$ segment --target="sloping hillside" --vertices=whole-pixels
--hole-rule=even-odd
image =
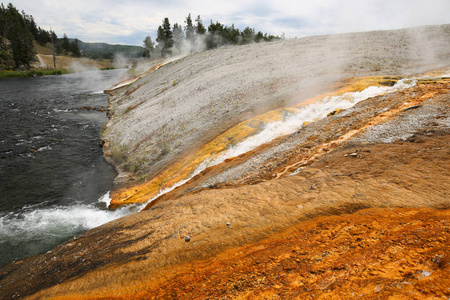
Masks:
[[[78,71],[83,68],[96,68],[100,69],[122,67],[126,67],[128,63],[128,59],[143,56],[139,51],[142,51],[142,47],[121,45],[112,45],[104,43],[85,43],[81,41],[78,41],[81,50],[84,56],[79,58],[68,55],[56,55],[56,68],[70,70]],[[37,60],[31,64],[35,68],[45,69],[54,67],[51,44],[49,42],[46,46],[42,46],[35,42],[34,45]],[[115,61],[116,54],[121,57],[121,61]]]
[[[315,37],[217,50],[194,54],[164,65],[116,91],[110,99],[111,118],[102,136],[106,155],[120,172],[110,206],[139,203],[144,210],[93,229],[44,254],[14,262],[0,269],[0,293],[7,298],[28,296],[32,299],[209,299],[213,298],[238,299],[344,299],[349,298],[448,299],[449,274],[450,142],[450,25],[398,30]]]
[[[399,30],[312,37],[300,39],[227,48],[195,54],[176,60],[143,77],[131,85],[120,90],[110,98],[110,119],[102,135],[106,157],[118,170],[117,187],[125,186],[140,190],[141,184],[159,176],[178,162],[194,157],[188,166],[179,166],[154,182],[150,182],[152,192],[150,196],[162,189],[168,188],[174,183],[168,178],[176,176],[178,181],[189,179],[195,170],[208,156],[236,144],[239,140],[233,139],[205,155],[199,154],[201,147],[242,122],[267,112],[300,104],[306,100],[314,101],[320,99],[320,95],[333,91],[345,92],[346,81],[357,76],[390,75],[412,76],[423,72],[448,66],[450,37],[450,25]],[[390,84],[388,79],[355,83],[349,90],[360,91],[371,85]],[[119,205],[124,198],[130,199],[130,194],[124,195],[113,195],[113,203]],[[261,126],[271,119],[267,118],[261,121]],[[171,184],[160,184],[169,180]],[[137,201],[143,201],[141,196]]]

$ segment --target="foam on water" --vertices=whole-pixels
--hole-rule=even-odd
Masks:
[[[98,203],[88,205],[84,204],[66,206],[40,207],[45,206],[45,203],[38,205],[28,206],[19,211],[8,213],[0,216],[0,249],[7,250],[15,250],[4,252],[15,257],[1,257],[5,262],[28,255],[39,254],[42,249],[47,249],[52,246],[84,232],[88,230],[139,210],[138,206],[130,206],[117,209],[113,211],[106,210],[110,200],[109,192],[98,200]]]
[[[99,198],[98,202],[103,203],[105,203],[106,207],[109,207],[111,200],[112,200],[110,196],[110,192],[109,190],[106,194]]]
[[[46,235],[51,236],[66,235],[79,230],[87,230],[98,226],[127,214],[120,210],[111,212],[106,210],[100,210],[93,206],[79,205],[74,206],[45,208],[45,209],[30,210],[26,209],[20,212],[8,214],[0,218],[0,241],[4,241],[10,238],[21,239],[22,237],[28,240],[33,236],[41,238],[45,238]]]

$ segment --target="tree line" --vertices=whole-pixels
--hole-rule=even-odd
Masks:
[[[52,45],[56,54],[62,54],[71,55],[77,57],[82,56],[76,40],[71,43],[65,33],[63,38],[58,38],[54,31],[47,31],[37,26],[32,15],[27,15],[24,11],[20,12],[10,3],[5,7],[2,2],[0,6],[0,69],[23,68],[29,68],[31,63],[35,58],[35,51],[33,41],[43,46]]]
[[[184,26],[177,23],[171,25],[169,19],[165,18],[157,30],[156,44],[148,35],[144,41],[144,57],[161,57],[184,53],[195,52],[219,47],[223,45],[240,45],[280,39],[280,37],[257,31],[247,26],[242,32],[233,25],[229,26],[211,20],[210,24],[206,29],[199,15],[194,21],[189,13],[184,22]],[[82,54],[79,47],[80,43],[77,39],[70,41],[66,34],[60,39],[53,30],[47,31],[38,26],[32,16],[25,13],[24,11],[20,12],[10,3],[5,7],[1,2],[0,9],[0,69],[12,69],[29,68],[32,61],[36,59],[34,41],[38,44],[52,49],[54,55],[71,55],[79,58]],[[90,55],[105,55],[97,52]],[[112,59],[113,53],[107,53]]]
[[[147,57],[167,56],[187,51],[193,52],[208,49],[213,49],[225,45],[239,45],[263,42],[269,42],[281,38],[273,35],[263,34],[260,30],[256,33],[255,29],[248,27],[241,31],[233,25],[227,26],[216,21],[215,24],[212,20],[208,28],[204,26],[200,16],[193,21],[190,13],[184,21],[184,27],[177,23],[175,23],[171,26],[169,19],[165,18],[157,30],[156,45],[148,35],[144,40],[144,56]]]

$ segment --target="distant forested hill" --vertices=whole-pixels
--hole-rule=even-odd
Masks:
[[[130,58],[135,58],[142,57],[144,52],[144,48],[139,46],[119,45],[113,45],[105,43],[88,43],[78,40],[78,46],[83,56],[86,56],[95,59],[110,59],[114,58],[114,55],[119,53],[124,56]]]
[[[29,69],[32,62],[37,61],[36,57],[37,47],[41,51],[48,52],[57,55],[77,57],[84,57],[96,59],[113,59],[118,53],[127,58],[133,58],[142,57],[144,53],[144,48],[138,46],[116,45],[112,45],[104,43],[87,43],[74,39],[69,39],[65,33],[60,39],[54,31],[48,31],[38,26],[35,21],[32,15],[28,15],[24,11],[20,11],[10,3],[6,6],[2,2],[0,5],[0,70],[23,69]]]

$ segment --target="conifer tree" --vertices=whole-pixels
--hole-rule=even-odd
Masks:
[[[64,49],[66,53],[67,54],[70,50],[70,43],[68,38],[66,34],[64,32],[62,44],[62,49]]]
[[[189,42],[193,42],[194,40],[194,38],[195,28],[194,28],[191,16],[191,14],[189,14],[185,21],[186,24],[185,28],[186,34],[186,38]]]
[[[0,43],[0,53],[3,63],[9,69],[11,58],[16,68],[24,66],[29,68],[30,64],[34,57],[33,35],[30,31],[29,23],[31,23],[29,16],[21,14],[10,2],[6,8],[2,4],[0,10],[0,36],[2,37]]]
[[[197,35],[202,35],[206,33],[206,29],[202,23],[202,21],[200,17],[200,15],[198,15],[198,16],[195,21],[196,21],[196,23],[195,30]]]
[[[78,45],[78,39],[75,39],[74,42],[71,43],[70,48],[71,53],[72,51],[72,56],[77,57],[81,57],[81,52]]]
[[[182,27],[177,23],[176,22],[173,26],[173,36],[174,46],[176,49],[180,49],[185,39],[184,33]]]
[[[148,36],[144,39],[144,52],[143,56],[146,57],[150,58],[154,49],[154,43],[151,38],[152,37]]]
[[[170,49],[173,45],[173,32],[172,32],[170,23],[168,18],[165,18],[163,22],[163,26],[165,39],[166,46]]]
[[[248,44],[253,42],[255,38],[255,30],[247,26],[241,33],[242,40],[242,44]]]
[[[164,55],[165,43],[164,31],[162,25],[158,26],[156,42],[158,43],[158,48],[159,48],[161,52],[161,56],[163,56]]]
[[[172,48],[173,44],[173,35],[168,17],[163,20],[163,24],[158,27],[157,40],[159,48],[161,48],[161,55],[164,56],[170,54],[170,49]]]

